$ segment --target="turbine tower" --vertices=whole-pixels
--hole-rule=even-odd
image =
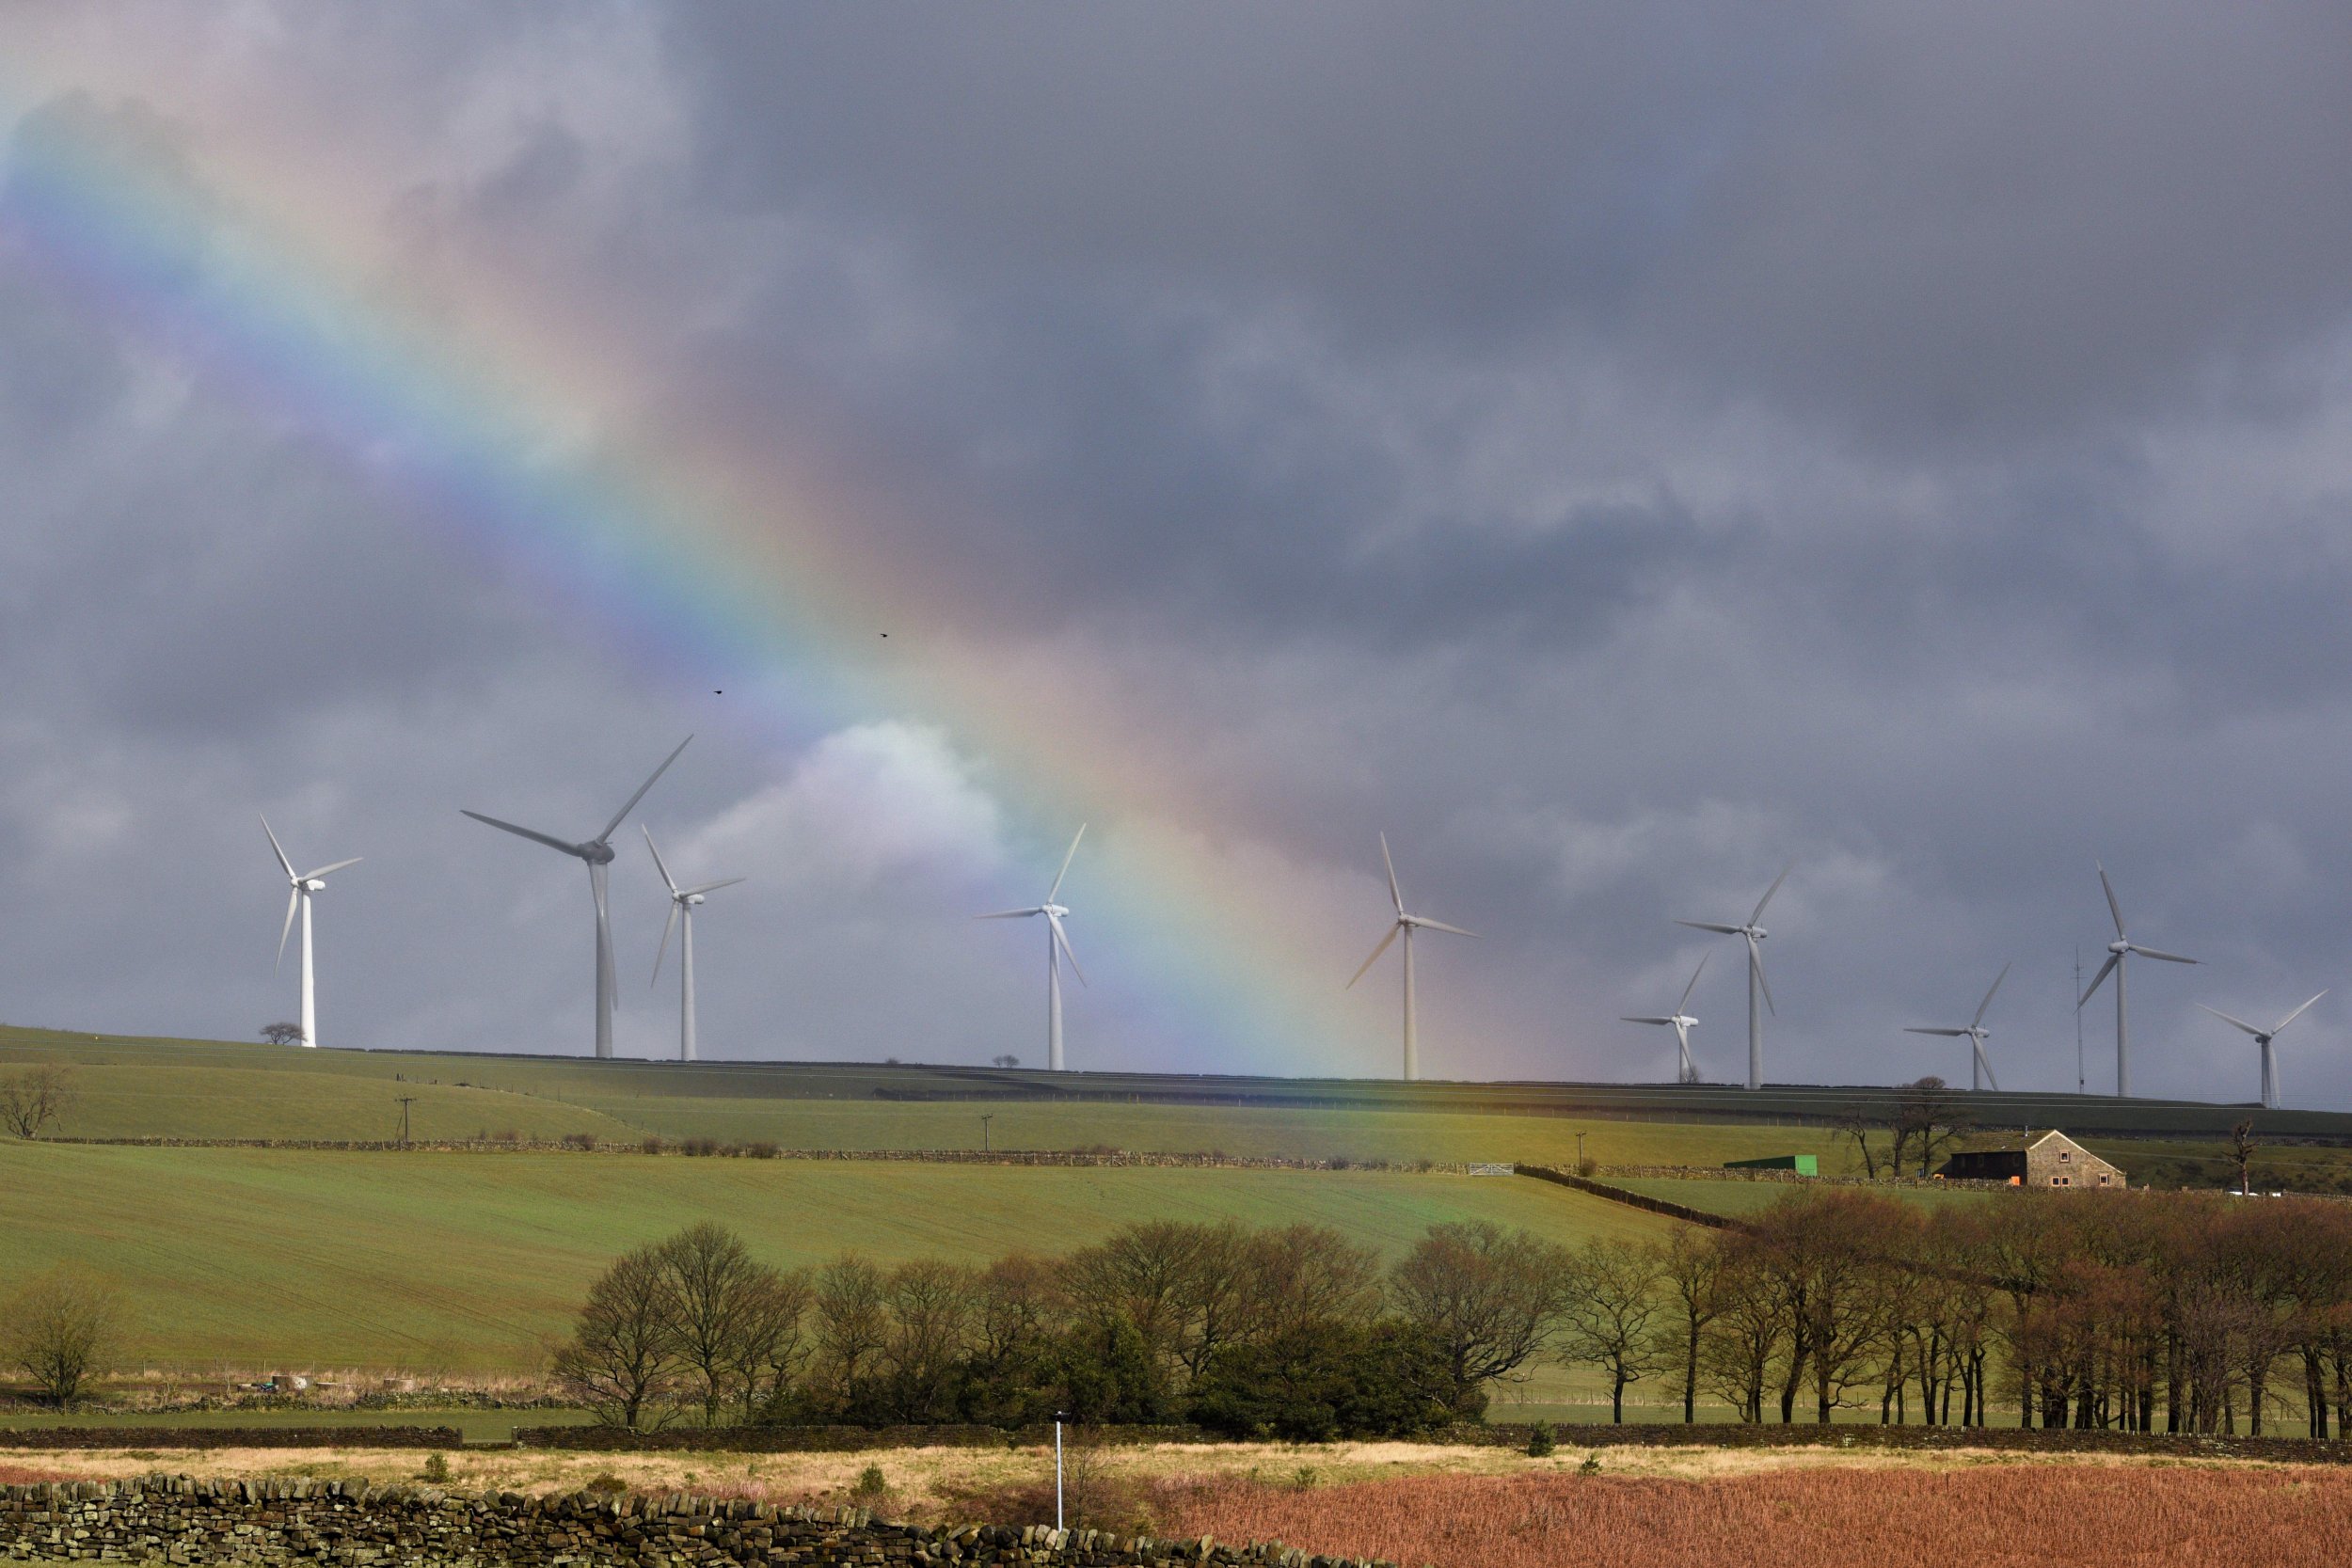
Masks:
[[[1972,1090],[1982,1091],[1988,1085],[1998,1093],[1997,1081],[1984,1051],[1984,1041],[1990,1032],[1982,1026],[1982,1021],[2010,965],[2006,963],[1982,999],[1970,1025],[1963,1028],[1916,1027],[1906,1026],[1904,1032],[1946,1037],[1968,1037],[1972,1048]]]
[[[1394,923],[1344,989],[1351,989],[1402,933],[1404,939],[1403,960],[1403,1079],[1409,1082],[1419,1079],[1413,952],[1413,932],[1418,928],[1429,928],[1474,938],[1476,933],[1428,918],[1406,913],[1384,834],[1380,834],[1380,844],[1395,911]]]
[[[1694,1084],[1700,1081],[1690,1052],[1689,1032],[1699,1021],[1687,1014],[1688,1002],[1710,954],[1703,955],[1677,1005],[1676,1013],[1670,1016],[1623,1016],[1620,1021],[1655,1025],[1666,1025],[1675,1028],[1679,1054],[1677,1082],[1685,1085]]]
[[[668,871],[648,831],[640,824],[650,851],[672,901],[652,978],[657,983],[673,925],[681,925],[681,966],[682,985],[680,1061],[697,1061],[697,1043],[692,931],[693,909],[705,902],[705,895],[720,888],[743,882],[744,878],[732,878],[681,889]]]
[[[691,740],[691,734],[654,771],[595,838],[578,844],[469,810],[461,813],[469,817],[546,846],[582,861],[587,866],[596,914],[596,961],[595,1056],[600,1060],[612,1057],[612,1014],[617,1004],[608,898],[608,868],[615,855],[608,839]]]
[[[1086,983],[1061,922],[1073,911],[1055,901],[1087,827],[1082,823],[1044,899],[1040,906],[982,914],[976,919],[1008,919],[1044,916],[1046,923],[1048,997],[1047,1026],[1048,1069],[1055,1071],[1064,1070],[1064,1057],[1059,965],[1064,957],[1082,984]]]
[[[2100,865],[2099,875],[2118,937],[2108,947],[2108,957],[2078,1001],[2079,1010],[2112,972],[2115,977],[2118,1098],[2131,1097],[2128,1060],[2127,959],[2132,954],[2171,963],[2193,964],[2199,960],[2133,943],[2126,935],[2125,921],[2108,878]]]
[[[279,864],[290,884],[290,897],[274,971],[282,964],[283,956],[298,910],[303,938],[300,958],[300,1020],[303,1046],[315,1048],[317,1044],[312,938],[311,897],[324,889],[326,875],[359,863],[360,857],[342,861],[307,873],[296,873],[263,816],[262,821]]]
[[[1759,943],[1769,935],[1758,923],[1766,907],[1793,868],[1793,863],[1779,875],[1756,905],[1748,922],[1739,926],[1677,920],[1674,923],[1714,933],[1742,937],[1746,943],[1748,962],[1749,1059],[1747,1087],[1752,1091],[1761,1089],[1763,1069],[1762,1014],[1758,1005],[1760,991],[1763,1007],[1776,1012],[1761,965]]]
[[[2273,1038],[2328,992],[2323,990],[2291,1012],[2278,1023],[2265,1031],[2241,1020],[2201,1004],[2198,1006],[2254,1038],[2260,1052],[2261,1102],[2264,1108],[2275,1110],[2280,1107]]]

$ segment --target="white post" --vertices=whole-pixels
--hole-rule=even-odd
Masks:
[[[1064,1528],[1062,1421],[1058,1412],[1055,1422],[1057,1530]]]
[[[300,897],[302,931],[300,1021],[303,1034],[302,1044],[308,1048],[317,1045],[310,895],[307,887],[302,890]]]

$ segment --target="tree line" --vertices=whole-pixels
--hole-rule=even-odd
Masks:
[[[1479,1222],[1434,1226],[1392,1265],[1328,1228],[1152,1221],[1058,1258],[1019,1252],[978,1266],[924,1259],[889,1265],[851,1253],[809,1270],[762,1264],[733,1231],[707,1223],[621,1257],[596,1283],[554,1370],[570,1392],[612,1423],[1033,1424],[1053,1418],[1149,1425],[1184,1420],[1237,1434],[1305,1439],[1411,1434],[1483,1418],[1493,1390],[1550,1361],[1597,1370],[1622,1422],[1629,1392],[1645,1386],[1694,1421],[1702,1401],[1723,1402],[1743,1422],[1824,1420],[1874,1406],[1881,1421],[2260,1434],[2283,1413],[2315,1437],[2343,1436],[2352,1417],[2352,1205],[2170,1194],[2007,1194],[1927,1208],[1863,1190],[1794,1188],[1731,1229],[1683,1227],[1661,1243],[1596,1238],[1575,1247]]]

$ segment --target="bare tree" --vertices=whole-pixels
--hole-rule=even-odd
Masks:
[[[1679,1364],[1682,1370],[1682,1406],[1685,1424],[1693,1423],[1701,1364],[1702,1337],[1722,1309],[1719,1290],[1724,1257],[1711,1236],[1692,1226],[1679,1227],[1659,1256],[1660,1275],[1674,1316],[1658,1332],[1658,1345],[1669,1365]]]
[[[1234,1223],[1152,1221],[1124,1227],[1103,1243],[1072,1255],[1064,1269],[1065,1287],[1080,1312],[1100,1323],[1123,1316],[1132,1323],[1162,1365],[1196,1374],[1216,1348],[1237,1334],[1245,1308],[1242,1289],[1247,1233]]]
[[[2250,1196],[2250,1163],[2261,1147],[2255,1136],[2254,1121],[2249,1117],[2234,1124],[2231,1130],[2231,1156],[2238,1170],[2240,1196]]]
[[[1891,1166],[1899,1165],[1903,1144],[1915,1141],[1919,1155],[1919,1175],[1930,1176],[1935,1156],[1972,1127],[1973,1116],[1940,1076],[1929,1075],[1902,1087],[1896,1112],[1897,1156],[1890,1164],[1890,1173],[1900,1174]]]
[[[674,1332],[674,1303],[669,1279],[655,1248],[646,1245],[621,1257],[593,1284],[571,1339],[558,1351],[552,1365],[556,1377],[606,1424],[637,1429],[657,1412],[678,1367]]]
[[[1569,1262],[1565,1250],[1522,1229],[1507,1232],[1486,1221],[1435,1225],[1390,1274],[1391,1296],[1403,1316],[1431,1332],[1445,1353],[1457,1402],[1487,1381],[1510,1376],[1549,1343],[1559,1325]]]
[[[1379,1256],[1326,1227],[1299,1224],[1257,1231],[1246,1237],[1242,1251],[1241,1302],[1244,1321],[1239,1336],[1255,1340],[1268,1339],[1320,1323],[1365,1323],[1376,1317],[1381,1306]]]
[[[730,1366],[740,1407],[747,1419],[786,1394],[811,1355],[812,1347],[804,1329],[814,1291],[805,1272],[781,1273],[769,1269],[758,1283],[746,1310]]]
[[[884,1275],[870,1260],[847,1253],[819,1270],[814,1279],[811,1304],[816,1339],[812,1381],[838,1409],[863,1396],[877,1369],[877,1360],[888,1339],[889,1323]]]
[[[1597,1365],[1611,1378],[1613,1422],[1623,1423],[1625,1389],[1667,1363],[1657,1348],[1654,1326],[1665,1307],[1659,1291],[1662,1270],[1658,1253],[1646,1244],[1595,1237],[1576,1253],[1563,1295],[1561,1352],[1564,1360]]]
[[[970,1347],[976,1291],[972,1271],[940,1259],[920,1259],[900,1265],[888,1275],[884,1290],[889,1326],[880,1359],[898,1418],[915,1421],[942,1420],[952,1415],[948,1402],[956,1369]]]
[[[773,1285],[773,1271],[755,1261],[739,1237],[726,1227],[706,1220],[661,1243],[655,1254],[668,1287],[675,1354],[698,1383],[706,1425],[715,1425],[738,1378],[748,1335]]]
[[[298,1023],[288,1022],[278,1022],[264,1025],[260,1032],[262,1039],[269,1043],[281,1046],[300,1043],[305,1039],[304,1031]]]
[[[76,1097],[70,1069],[50,1063],[23,1069],[0,1081],[0,1124],[23,1139],[35,1139],[48,1123],[61,1119]]]
[[[1877,1129],[1869,1119],[1864,1108],[1856,1106],[1840,1117],[1835,1124],[1836,1136],[1851,1141],[1864,1165],[1867,1179],[1875,1180],[1879,1174],[1880,1153],[1870,1141]],[[1900,1152],[1899,1146],[1895,1152],[1899,1160]]]
[[[118,1293],[103,1278],[63,1266],[33,1280],[9,1302],[0,1326],[7,1360],[34,1381],[43,1397],[60,1408],[72,1403],[90,1378],[102,1371],[116,1341],[121,1312]]]

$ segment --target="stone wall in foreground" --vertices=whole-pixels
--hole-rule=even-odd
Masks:
[[[850,1509],[823,1511],[690,1496],[459,1494],[427,1487],[294,1479],[237,1481],[155,1476],[113,1482],[58,1482],[0,1487],[0,1561],[77,1561],[385,1564],[674,1565],[776,1564],[805,1568],[929,1568],[935,1564],[1023,1568],[1385,1568],[1266,1546],[1223,1547],[1207,1539],[1176,1542],[1032,1527],[891,1525]]]

